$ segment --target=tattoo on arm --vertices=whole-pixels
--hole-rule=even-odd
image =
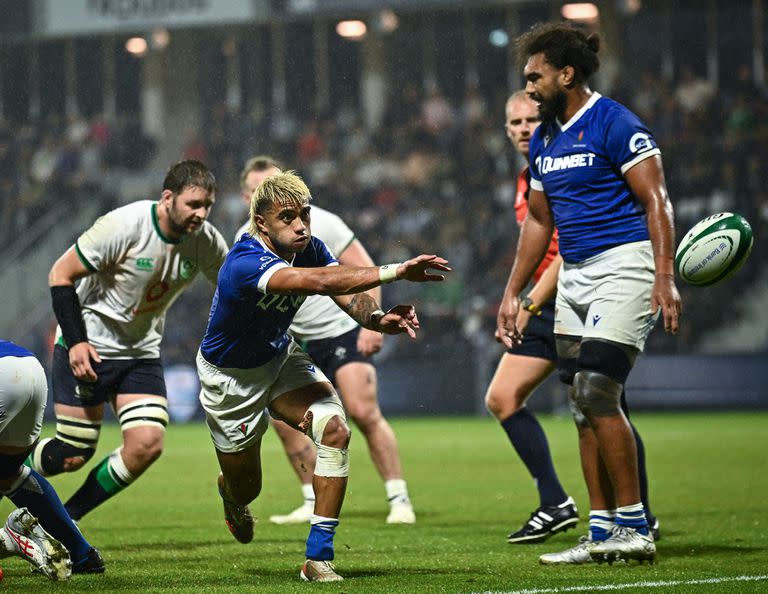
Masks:
[[[373,298],[367,293],[358,293],[353,296],[346,308],[347,313],[362,326],[369,328],[372,314],[380,307]]]

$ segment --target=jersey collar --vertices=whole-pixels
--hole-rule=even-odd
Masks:
[[[261,244],[262,248],[266,251],[272,254],[276,257],[282,260],[292,266],[294,261],[296,257],[296,254],[294,254],[290,261],[288,261],[278,255],[274,252],[268,248],[266,243],[259,232],[256,236],[252,236],[257,242]]]
[[[151,211],[151,215],[153,226],[156,232],[162,241],[166,243],[173,244],[177,244],[181,242],[181,239],[177,240],[174,240],[166,236],[162,231],[160,227],[159,222],[157,211],[157,204],[156,202],[152,204]]]
[[[603,96],[598,92],[594,91],[586,103],[582,107],[567,123],[563,124],[557,119],[557,123],[563,133],[564,132],[577,122],[597,101],[597,100]]]

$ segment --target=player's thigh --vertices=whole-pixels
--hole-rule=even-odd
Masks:
[[[316,402],[328,398],[339,400],[330,382],[317,382],[291,390],[283,392],[270,402],[269,408],[271,413],[282,420],[290,426],[297,429],[311,406]]]
[[[47,397],[47,382],[44,370],[38,360],[33,357],[2,357],[0,361],[0,417],[0,447],[13,448],[27,448],[35,443],[40,434]]]
[[[376,368],[370,363],[360,361],[347,363],[336,370],[335,383],[345,409],[351,418],[357,421],[371,420],[371,418],[380,416],[378,401]]]
[[[642,350],[649,335],[659,316],[659,312],[653,313],[651,307],[652,292],[655,278],[653,258],[650,242],[639,242],[611,249],[604,253],[592,264],[584,269],[586,279],[594,288],[594,297],[589,307],[583,336],[585,341],[593,339],[609,341]]]
[[[486,399],[489,408],[498,418],[506,418],[523,406],[530,395],[552,372],[556,366],[552,360],[542,358],[505,353],[500,360],[487,392]]]

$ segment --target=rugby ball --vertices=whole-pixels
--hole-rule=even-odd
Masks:
[[[740,215],[728,212],[723,212],[703,218],[687,232],[679,243],[675,259],[675,267],[680,277],[686,282],[695,286],[707,286],[715,284],[736,272],[748,258],[753,244],[753,234],[750,224]]]

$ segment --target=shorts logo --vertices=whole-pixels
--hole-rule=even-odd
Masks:
[[[92,398],[94,395],[94,391],[92,386],[81,383],[78,383],[75,389],[75,396],[83,400]]]
[[[188,258],[182,258],[179,265],[179,274],[182,279],[186,280],[192,277],[195,273],[197,267],[196,262]]]
[[[314,373],[315,371],[315,366],[313,365],[306,365],[306,369],[311,372]]]
[[[246,423],[242,423],[238,428],[238,429],[245,437],[247,434],[247,432],[248,428]]]
[[[593,320],[592,318],[593,324],[593,326],[596,326],[601,319],[603,317],[599,315],[593,315]]]
[[[334,356],[338,359],[342,359],[346,356],[347,350],[344,346],[340,346],[336,348],[334,352]]]

